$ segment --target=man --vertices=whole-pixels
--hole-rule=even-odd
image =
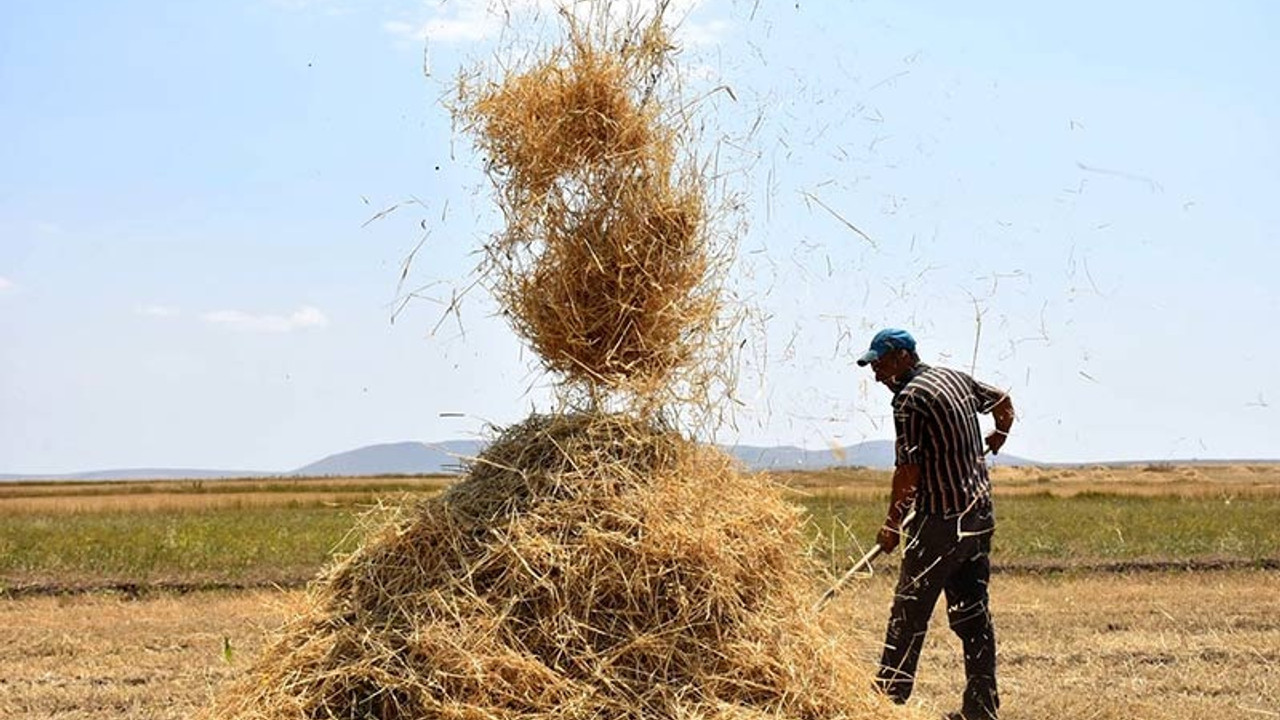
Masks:
[[[940,594],[945,593],[950,627],[963,641],[966,684],[961,710],[946,717],[955,720],[996,719],[999,705],[995,672],[995,638],[988,608],[989,550],[995,523],[978,413],[992,413],[996,429],[985,437],[986,448],[994,454],[1004,445],[1015,415],[1008,395],[959,371],[923,364],[916,353],[916,341],[904,330],[885,329],[875,335],[867,352],[856,361],[859,366],[871,365],[877,380],[892,390],[896,445],[896,461],[889,511],[876,540],[886,553],[893,552],[901,536],[907,537],[876,686],[894,701],[903,704],[912,692],[916,669],[931,613]],[[916,515],[906,528],[904,519],[913,505]]]

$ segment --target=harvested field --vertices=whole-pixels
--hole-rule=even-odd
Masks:
[[[1275,717],[1280,704],[1280,578],[1270,572],[1217,572],[1110,576],[1070,573],[1052,577],[1000,576],[993,583],[994,615],[1000,633],[1005,719],[1009,720],[1076,717],[1098,720],[1170,720],[1188,718],[1255,720]],[[255,591],[149,595],[135,601],[107,594],[0,600],[0,716],[15,720],[113,718],[128,720],[183,718],[206,706],[215,687],[240,671],[262,644],[266,629],[279,625],[301,599],[301,592]],[[918,701],[937,710],[950,709],[961,685],[960,651],[939,613],[922,661]],[[872,663],[892,590],[886,574],[854,585],[832,605],[831,612],[846,624],[867,629],[867,643],[849,650],[862,662]],[[224,639],[231,644],[230,662],[224,654]]]
[[[1000,633],[1006,718],[1058,717],[1061,711],[1087,718],[1274,718],[1280,677],[1275,648],[1280,647],[1280,576],[1275,571],[1117,572],[1146,554],[1175,562],[1212,559],[1188,549],[1211,547],[1221,566],[1252,561],[1247,551],[1274,558],[1280,545],[1274,521],[1279,496],[1268,489],[1280,468],[1263,466],[1196,466],[1199,486],[1165,482],[1181,469],[1110,468],[1110,485],[1136,488],[1112,496],[1092,491],[1002,496],[995,562],[1008,569],[993,580],[994,611]],[[0,718],[178,718],[207,706],[212,689],[243,670],[264,639],[301,601],[300,590],[167,594],[147,591],[167,580],[298,583],[312,576],[355,522],[359,507],[322,505],[218,508],[218,493],[188,493],[211,504],[174,511],[143,510],[146,494],[171,490],[177,483],[112,483],[101,487],[140,501],[134,510],[95,511],[92,504],[59,514],[2,511],[4,558],[28,563],[20,575],[50,583],[42,592],[127,580],[131,595],[115,593],[0,598]],[[869,471],[849,483],[862,488],[851,494],[827,473],[786,478],[814,521],[811,534],[843,523],[865,542],[882,509],[888,475]],[[890,601],[891,561],[869,580],[856,581],[829,610],[843,626],[861,629],[857,661],[871,665]],[[959,651],[940,615],[923,660],[918,698],[935,708],[948,708],[960,684]],[[1098,469],[1063,469],[1048,483],[1099,483]],[[1123,511],[1125,544],[1113,530],[1094,534],[1081,525],[1103,526]],[[366,479],[326,480],[327,489],[365,486]],[[1001,471],[996,486],[1038,480],[1033,473],[1011,478]],[[847,540],[829,552],[833,566],[845,560]],[[1243,500],[1214,493],[1233,480]],[[1035,563],[1058,570],[1052,575],[1026,575]],[[3,486],[13,500],[29,495],[21,485]],[[399,495],[403,479],[388,480],[390,497]],[[232,662],[223,660],[223,637],[230,639]],[[265,488],[257,494],[279,498],[291,495]],[[12,563],[0,576],[18,581]],[[1106,568],[1106,573],[1076,571],[1082,567]]]
[[[991,470],[993,489],[997,496],[1046,495],[1056,497],[1073,497],[1081,495],[1108,495],[1146,497],[1220,498],[1280,497],[1280,463],[1166,464],[1143,464],[1047,467],[996,467]],[[801,493],[829,496],[863,497],[884,495],[890,477],[887,471],[862,468],[839,468],[830,470],[781,472],[775,473],[779,481]]]
[[[1090,718],[1101,720],[1169,720],[1191,718],[1273,718],[1280,709],[1280,578],[1273,571],[1126,575],[1069,574],[1047,578],[1001,575],[992,580],[992,603],[1000,646],[1003,719]],[[940,608],[934,619],[920,668],[917,693],[948,710],[963,689],[962,652],[957,639],[948,631]],[[893,588],[887,574],[854,591],[836,607],[851,625],[881,627]],[[872,663],[875,653],[864,655]]]

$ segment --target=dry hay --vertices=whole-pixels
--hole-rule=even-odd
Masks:
[[[619,390],[632,398],[651,398],[681,381],[698,388],[700,372],[714,369],[714,335],[727,243],[710,233],[702,178],[692,158],[676,150],[690,147],[691,133],[683,107],[669,97],[676,72],[669,62],[672,49],[659,19],[613,33],[569,22],[569,39],[520,72],[503,71],[492,80],[463,76],[454,115],[485,158],[506,227],[488,243],[482,274],[518,334],[529,341],[548,369],[593,397],[598,391]]]
[[[868,718],[915,717],[872,693],[870,679],[852,663],[854,652],[825,633],[811,612],[813,580],[802,554],[798,513],[762,475],[740,473],[731,458],[665,428],[624,415],[535,416],[505,432],[475,463],[467,478],[444,494],[418,503],[311,587],[307,611],[290,622],[237,686],[222,692],[218,718],[459,718]]]

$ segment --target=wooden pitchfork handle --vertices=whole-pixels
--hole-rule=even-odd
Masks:
[[[883,548],[877,543],[827,590],[823,594],[813,607],[815,613],[821,611],[849,581],[859,573],[865,571],[883,552]],[[906,527],[915,517],[915,510],[911,509],[901,521],[900,528]]]

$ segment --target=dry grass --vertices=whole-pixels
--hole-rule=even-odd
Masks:
[[[1280,604],[1274,572],[1219,572],[1206,574],[1066,575],[1051,578],[999,576],[993,581],[993,610],[999,633],[1005,720],[1071,717],[1098,720],[1181,720],[1188,717],[1221,720],[1267,720],[1280,708]],[[185,718],[205,705],[223,681],[239,673],[263,645],[268,627],[280,625],[304,600],[302,593],[253,592],[147,596],[135,602],[108,595],[0,600],[0,716],[11,720],[116,718],[120,720],[165,720]],[[853,585],[830,609],[835,620],[867,631],[840,650],[869,668],[892,594],[887,576]],[[936,710],[952,709],[962,681],[959,649],[939,611],[924,655],[916,701]],[[234,650],[229,664],[223,657],[224,637]]]
[[[374,503],[377,496],[368,492],[347,492],[260,493],[256,492],[208,494],[172,493],[160,493],[136,495],[94,496],[51,496],[0,500],[0,515],[148,512],[184,510],[208,510],[242,508],[326,506],[348,506]]]
[[[992,607],[999,640],[1002,717],[1006,720],[1053,718],[1085,718],[1096,720],[1266,719],[1280,712],[1280,586],[1273,572],[1113,575],[1069,575],[1053,578],[998,576],[991,581]],[[962,651],[939,608],[921,662],[917,692],[945,710],[957,702],[963,688]],[[891,578],[881,577],[854,591],[835,609],[847,624],[883,623],[892,591]],[[863,656],[865,662],[874,662],[874,652]]]
[[[44,597],[0,601],[0,716],[9,720],[118,718],[122,720],[162,720],[185,718],[208,702],[215,688],[242,666],[244,657],[260,647],[265,624],[277,624],[286,612],[278,603],[297,602],[297,593],[257,592],[151,596],[138,602],[111,595]],[[232,647],[230,663],[223,653],[225,638]]]
[[[391,476],[245,478],[206,480],[126,480],[106,482],[74,481],[12,481],[0,482],[0,502],[14,498],[45,497],[84,497],[163,493],[171,494],[212,495],[226,493],[292,493],[325,492],[347,493],[354,492],[439,490],[457,477],[453,475],[395,475]]]
[[[1274,497],[1280,494],[1280,463],[1254,464],[1171,464],[1116,466],[1103,465],[1082,467],[1050,468],[998,468],[993,480],[1003,491],[1010,494],[1046,492],[1056,496],[1069,496],[1088,493],[1106,493],[1150,497],[1157,496],[1194,498],[1213,497]]]
[[[1280,463],[1236,464],[1194,464],[1038,467],[996,467],[991,471],[993,491],[997,497],[1044,495],[1055,497],[1073,497],[1092,494],[1141,497],[1216,498],[1271,498],[1280,496]],[[777,481],[800,494],[856,498],[885,496],[890,481],[891,471],[860,468],[839,468],[827,470],[774,472]]]
[[[357,477],[233,479],[223,480],[118,481],[107,483],[51,482],[0,482],[0,515],[63,514],[101,512],[148,512],[237,508],[298,507],[324,505],[343,506],[374,503],[378,498],[407,493],[435,493],[448,486],[454,479],[450,476]]]

